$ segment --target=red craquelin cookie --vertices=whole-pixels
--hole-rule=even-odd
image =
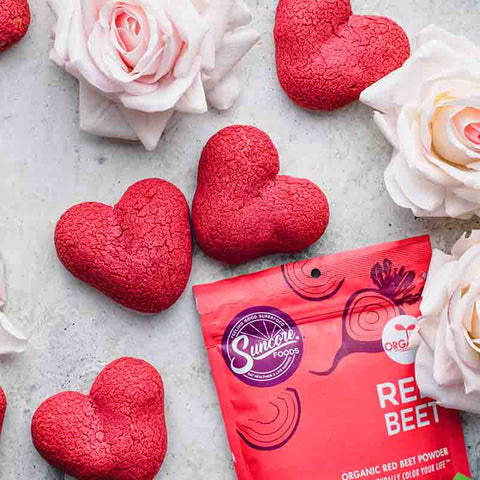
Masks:
[[[0,0],[0,53],[4,51],[20,40],[27,32],[30,22],[30,10],[27,0]]]
[[[2,432],[3,423],[5,416],[7,405],[7,400],[4,392],[2,388],[0,386],[0,436]]]
[[[89,395],[73,392],[60,393],[46,400],[34,414],[31,427],[33,443],[44,459],[52,465],[79,480],[152,480],[159,471],[165,457],[167,445],[167,433],[164,415],[164,391],[161,377],[154,367],[145,361],[131,358],[121,358],[111,363],[100,372],[92,387]]]
[[[329,219],[329,207],[326,197],[316,185],[307,180],[279,175],[279,163],[278,152],[267,134],[257,128],[249,126],[231,126],[220,131],[209,140],[202,153],[198,171],[198,182],[192,209],[192,219],[197,242],[205,253],[215,259],[232,264],[242,263],[267,254],[295,252],[306,248],[319,239],[326,229]]]
[[[333,110],[344,106],[359,98],[360,92],[392,71],[401,67],[410,54],[409,40],[403,29],[390,19],[385,17],[352,15],[350,0],[279,0],[274,33],[276,46],[277,71],[280,83],[286,94],[296,103],[305,108],[321,110]]]
[[[192,261],[192,246],[188,204],[182,192],[171,183],[158,179],[147,179],[136,183],[127,190],[118,204],[112,207],[99,203],[82,203],[71,208],[60,218],[55,231],[55,243],[59,259],[73,275],[94,287],[124,306],[145,313],[157,313],[173,305],[185,289],[190,274]]]

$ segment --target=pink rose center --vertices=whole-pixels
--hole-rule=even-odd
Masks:
[[[470,124],[466,126],[465,131],[464,129],[465,136],[469,141],[475,144],[480,146],[480,122],[476,122]]]
[[[455,128],[459,135],[472,144],[476,146],[480,146],[480,109],[472,107],[465,107],[453,117],[453,121]]]
[[[121,44],[127,52],[133,51],[139,44],[139,37],[142,28],[141,24],[137,18],[122,11],[116,15],[114,20],[118,39]]]

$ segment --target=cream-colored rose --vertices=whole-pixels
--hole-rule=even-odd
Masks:
[[[393,200],[400,206],[411,209],[416,216],[468,218],[475,214],[480,214],[480,49],[465,38],[453,35],[431,25],[419,33],[417,40],[417,47],[403,66],[367,89],[361,95],[360,100],[375,109],[375,121],[394,148],[392,159],[385,172],[386,186]]]
[[[422,341],[417,351],[415,366],[417,382],[422,393],[436,399],[442,406],[480,413],[480,230],[472,232],[469,238],[462,236],[453,247],[451,255],[447,255],[438,250],[434,250],[420,308],[422,316],[419,325],[419,334]]]
[[[80,81],[80,125],[83,130],[96,135],[142,141],[147,149],[154,150],[174,112],[201,114],[208,110],[208,104],[220,109],[228,109],[239,96],[239,81],[231,70],[258,40],[259,34],[247,27],[252,19],[244,0],[48,0],[57,17],[54,29],[55,41],[50,58]]]
[[[27,341],[22,332],[14,326],[4,314],[0,311],[0,355],[15,353],[19,353],[25,350],[27,343]],[[6,301],[6,279],[4,262],[0,255],[0,308],[4,306]]]

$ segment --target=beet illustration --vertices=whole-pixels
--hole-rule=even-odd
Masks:
[[[0,386],[0,435],[1,435],[3,423],[6,411],[7,405],[7,400],[4,392],[2,388]]]
[[[27,0],[2,0],[0,3],[0,53],[6,50],[20,40],[26,33],[29,27],[30,21],[30,9]]]
[[[269,402],[274,413],[273,418],[267,421],[250,419],[246,424],[239,425],[237,432],[241,439],[253,449],[266,451],[279,449],[289,442],[294,435],[298,427],[301,417],[301,404],[299,395],[296,389],[291,388],[287,388],[278,395],[275,400]]]
[[[282,274],[287,284],[297,295],[306,300],[313,301],[320,301],[328,299],[336,295],[343,285],[345,278],[340,276],[338,273],[322,265],[320,258],[316,258],[308,260],[302,261],[285,265],[282,266]]]
[[[377,263],[373,266],[370,274],[374,287],[360,290],[356,292],[350,297],[345,306],[342,319],[343,331],[342,345],[336,354],[331,367],[326,371],[317,372],[311,370],[312,374],[323,376],[329,375],[335,370],[342,359],[353,353],[379,353],[383,351],[382,338],[383,329],[391,319],[404,313],[401,305],[412,305],[419,301],[422,293],[423,287],[419,291],[415,291],[417,287],[414,281],[416,276],[415,271],[409,271],[403,266],[399,268],[395,267],[389,259],[384,259],[383,264]]]

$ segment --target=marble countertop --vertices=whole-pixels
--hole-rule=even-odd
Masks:
[[[90,200],[113,204],[130,184],[145,177],[162,177],[178,185],[190,201],[194,195],[198,157],[207,139],[220,128],[234,123],[253,124],[269,132],[280,152],[282,173],[308,178],[321,185],[330,200],[332,219],[326,235],[310,249],[296,255],[282,255],[265,258],[234,268],[210,260],[196,247],[190,286],[258,270],[290,261],[429,232],[434,246],[448,249],[464,230],[479,227],[478,218],[467,222],[437,219],[420,220],[393,204],[383,185],[383,171],[390,157],[391,149],[373,123],[370,110],[358,102],[332,114],[315,114],[296,107],[280,90],[275,71],[272,32],[276,0],[249,0],[256,28],[262,32],[262,39],[239,67],[245,85],[239,103],[227,113],[211,112],[204,116],[182,116],[166,134],[155,152],[146,152],[142,146],[93,137],[79,131],[77,82],[49,61],[50,29],[54,19],[44,0],[31,0],[33,20],[29,33],[21,43],[0,56],[0,249],[7,261],[9,298],[6,314],[27,332],[31,342],[25,354],[0,359],[0,381],[9,395],[10,406],[0,450],[0,476],[2,480],[63,478],[42,460],[31,444],[30,421],[35,408],[47,397],[63,389],[87,390],[98,371],[111,360],[125,355],[146,358],[162,372],[166,388],[169,452],[159,478],[233,480],[235,475],[190,287],[172,309],[155,317],[140,317],[114,304],[109,299],[75,280],[57,261],[53,243],[53,229],[60,214],[75,203]],[[480,45],[479,0],[352,0],[357,13],[386,14],[400,23],[411,36],[431,22],[454,32],[461,32]],[[480,417],[463,415],[472,472],[480,472]]]

